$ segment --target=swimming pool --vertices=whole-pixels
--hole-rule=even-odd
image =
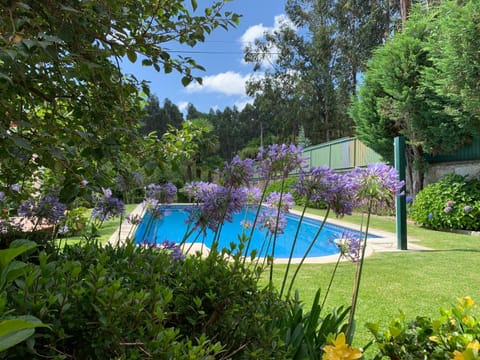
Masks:
[[[151,219],[151,213],[145,214],[135,233],[136,242],[143,240],[160,243],[166,240],[179,243],[183,238],[187,229],[186,219],[189,217],[184,205],[167,205],[160,208],[162,215],[159,219]],[[332,240],[347,231],[355,233],[359,231],[335,225],[326,223],[308,257],[317,257],[338,254],[338,250]],[[219,248],[230,247],[231,242],[238,243],[238,236],[243,230],[240,222],[245,220],[253,222],[256,210],[235,214],[232,222],[226,222],[223,226],[219,242]],[[293,240],[296,232],[300,216],[290,213],[287,216],[287,224],[283,234],[278,234],[275,249],[275,258],[281,259],[289,257]],[[299,234],[293,255],[294,258],[302,258],[321,224],[318,220],[304,217],[301,225]],[[262,253],[260,253],[268,230],[261,230],[255,229],[249,251],[256,249],[259,256],[265,256],[265,245]],[[211,247],[214,233],[208,229],[206,236],[203,240],[206,247]],[[188,238],[187,243],[192,242],[196,237],[198,242],[202,243],[203,233],[197,238],[199,230]],[[247,229],[245,233],[249,236],[251,230]]]

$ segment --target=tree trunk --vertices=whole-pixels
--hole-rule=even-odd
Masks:
[[[190,183],[193,179],[193,174],[192,167],[191,163],[188,163],[187,165],[187,169],[186,173],[187,175],[187,179]]]
[[[409,0],[400,0],[400,9],[402,25],[403,26],[408,18],[409,13],[410,9],[411,1]]]
[[[423,189],[424,185],[425,177],[425,161],[423,155],[423,151],[420,146],[416,146],[406,145],[406,160],[407,164],[406,173],[407,183],[406,185],[407,193],[412,196],[416,196],[417,193]]]
[[[388,40],[390,37],[390,0],[387,0],[386,3],[386,21],[385,19],[386,28],[384,36],[385,40]]]

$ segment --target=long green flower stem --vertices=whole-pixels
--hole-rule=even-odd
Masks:
[[[305,205],[302,211],[297,227],[293,242],[291,248],[288,261],[285,272],[284,276],[280,293],[280,298],[282,297],[285,287],[287,280],[287,278],[291,264],[292,258],[293,258],[293,254],[296,244],[301,225],[306,211],[307,205],[306,205]],[[308,200],[306,203],[307,204]]]
[[[370,219],[372,204],[372,199],[369,200],[368,209],[367,220],[366,224],[364,240],[362,249],[362,253],[359,265],[356,274],[354,286],[354,290],[352,298],[352,303],[350,311],[347,329],[346,333],[346,337],[349,344],[351,344],[353,340],[354,330],[355,313],[357,304],[361,278],[365,256]]]
[[[339,265],[341,259],[343,255],[341,252],[337,260],[333,271],[331,276],[330,281],[325,293],[324,298],[321,305],[320,311],[323,309],[327,298],[330,290],[333,283],[334,278]]]
[[[330,206],[329,206],[325,214],[322,222],[320,226],[305,253],[297,267],[294,273],[292,278],[287,292],[286,297],[289,298],[294,283],[300,269],[304,262],[314,245],[324,226],[329,215],[330,210]]]
[[[189,247],[188,248],[185,252],[187,254],[191,250],[193,246],[200,236],[201,234],[200,230],[195,237],[195,239],[191,242]],[[205,237],[202,238],[201,248],[201,252],[203,253],[204,241]],[[185,243],[183,242],[180,246],[184,245]]]
[[[196,229],[195,228],[192,223],[191,222],[189,223],[184,236],[183,237],[183,238],[179,244],[179,246],[183,246]]]
[[[283,198],[285,181],[285,177],[283,177],[281,187],[280,197],[278,206],[277,213],[275,228],[273,240],[272,253],[271,258],[272,256],[272,261],[270,266],[270,270],[269,283],[273,285],[273,271],[274,261],[273,261],[275,254],[276,243],[277,239],[279,220],[281,209],[282,202]]]
[[[254,219],[251,230],[250,229],[250,234],[248,238],[247,243],[244,254],[243,261],[243,265],[245,264],[248,253],[252,240],[253,235],[257,222],[258,217],[260,212],[261,206],[262,203],[265,198],[267,187],[271,179],[267,179],[264,186],[259,204],[257,207],[256,213]]]

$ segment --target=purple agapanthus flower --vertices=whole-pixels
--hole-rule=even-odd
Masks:
[[[102,192],[103,192],[105,198],[110,198],[112,196],[112,192],[111,189],[107,188],[102,188]]]
[[[288,212],[291,207],[295,205],[295,202],[291,193],[288,192],[281,194],[277,192],[271,192],[267,197],[265,201],[266,206],[276,209],[280,209],[281,212]]]
[[[256,187],[254,187],[246,189],[247,201],[248,205],[257,205],[260,203],[262,196],[262,192],[260,188]]]
[[[217,231],[219,226],[226,221],[232,222],[233,218],[233,214],[241,211],[247,202],[247,194],[245,188],[228,188],[219,185],[207,183],[198,182],[193,185],[187,185],[186,188],[190,196],[193,196],[197,205],[186,209],[190,214],[186,222],[193,223],[195,228],[200,228],[203,232],[208,228],[213,231]]]
[[[169,204],[173,202],[177,193],[177,189],[175,185],[171,183],[160,184],[156,184],[150,183],[146,188],[146,193],[145,206],[151,213],[156,219],[163,215],[159,208],[160,204]]]
[[[160,184],[160,185],[151,183],[147,186],[146,197],[147,201],[156,200],[162,204],[169,204],[173,202],[177,193],[177,189],[175,185],[171,183]]]
[[[356,188],[356,198],[359,205],[364,204],[375,204],[376,206],[389,205],[391,204],[395,196],[402,194],[402,190],[405,184],[404,181],[398,180],[398,175],[396,169],[385,164],[379,163],[377,164],[372,164],[365,168],[357,168],[349,174],[350,180],[352,182],[352,186]]]
[[[302,156],[303,154],[303,149],[294,145],[289,145],[281,144],[283,145],[274,144],[265,149],[261,147],[257,156],[258,165],[260,174],[263,177],[269,179],[275,176],[280,175],[284,177],[287,177],[289,173],[295,170],[299,170],[303,167],[305,160]]]
[[[60,226],[57,231],[57,234],[60,236],[64,236],[68,234],[70,230],[68,226],[66,225],[62,226]]]
[[[406,196],[406,203],[408,204],[412,202],[413,201],[413,197],[409,195],[410,196]]]
[[[56,224],[65,217],[66,205],[60,202],[59,201],[58,197],[52,194],[43,195],[36,199],[30,199],[23,202],[19,207],[17,211],[20,216],[31,219],[39,219],[44,221],[49,224]]]
[[[287,220],[284,213],[280,211],[279,213],[278,209],[269,208],[264,208],[259,214],[258,219],[259,229],[266,229],[272,234],[283,234],[285,228],[287,224]]]
[[[137,225],[141,223],[142,219],[142,218],[143,217],[138,214],[133,214],[135,215],[130,214],[126,216],[126,218],[127,222],[133,225]]]
[[[209,193],[215,193],[218,185],[214,183],[209,183],[201,181],[195,181],[188,183],[184,186],[183,191],[188,197],[192,202],[198,202]]]
[[[21,188],[20,184],[16,183],[10,186],[10,188],[14,191],[18,193],[18,191],[19,193]]]
[[[103,189],[103,195],[98,200],[93,210],[92,211],[91,218],[100,220],[102,222],[114,218],[122,216],[125,212],[125,208],[124,203],[120,200],[116,198],[112,197],[112,193],[110,189]]]
[[[182,253],[181,248],[177,243],[168,241],[167,239],[160,243],[149,241],[147,238],[139,243],[139,247],[140,246],[146,249],[155,249],[169,252],[171,257],[172,261],[177,261],[185,259],[186,256]]]
[[[356,196],[358,187],[356,182],[347,174],[336,174],[336,176],[332,178],[331,186],[331,190],[326,194],[326,202],[338,217],[341,217],[345,215],[351,215],[354,207],[356,203]]]
[[[244,185],[248,185],[254,174],[254,160],[249,158],[241,160],[239,156],[235,156],[230,163],[225,162],[224,167],[216,172],[219,174],[220,183],[226,187],[240,187]]]
[[[432,219],[434,215],[432,214],[434,213],[429,213],[427,217],[429,218],[427,219]]]
[[[5,201],[6,197],[4,192],[0,191],[0,202],[1,202]]]
[[[349,259],[353,262],[359,262],[361,258],[363,241],[361,237],[357,234],[345,231],[340,234],[336,235],[333,241],[339,250],[341,255]]]
[[[337,175],[329,168],[325,166],[321,167],[312,167],[309,172],[299,172],[298,180],[294,186],[295,192],[301,197],[314,202],[325,201],[327,195],[331,190],[332,181]]]
[[[467,213],[471,212],[473,210],[472,206],[467,205],[465,206],[464,207],[464,212]]]
[[[449,206],[444,206],[446,207],[442,210],[446,213],[450,213],[453,209],[453,208]]]
[[[298,195],[310,201],[318,203],[324,203],[335,212],[336,216],[342,216],[346,214],[351,214],[354,204],[354,199],[356,192],[356,183],[351,181],[351,178],[341,174],[336,173],[326,166],[312,168],[308,173],[302,172],[299,176],[298,181],[294,188]]]

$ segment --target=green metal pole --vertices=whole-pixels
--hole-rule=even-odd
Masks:
[[[402,250],[407,250],[407,229],[406,200],[406,196],[404,195],[402,196],[397,196],[396,201],[396,221],[397,243],[397,249]],[[395,167],[397,171],[399,176],[399,180],[405,181],[406,177],[405,166],[406,168],[405,145],[405,140],[404,136],[394,137],[394,149]]]

